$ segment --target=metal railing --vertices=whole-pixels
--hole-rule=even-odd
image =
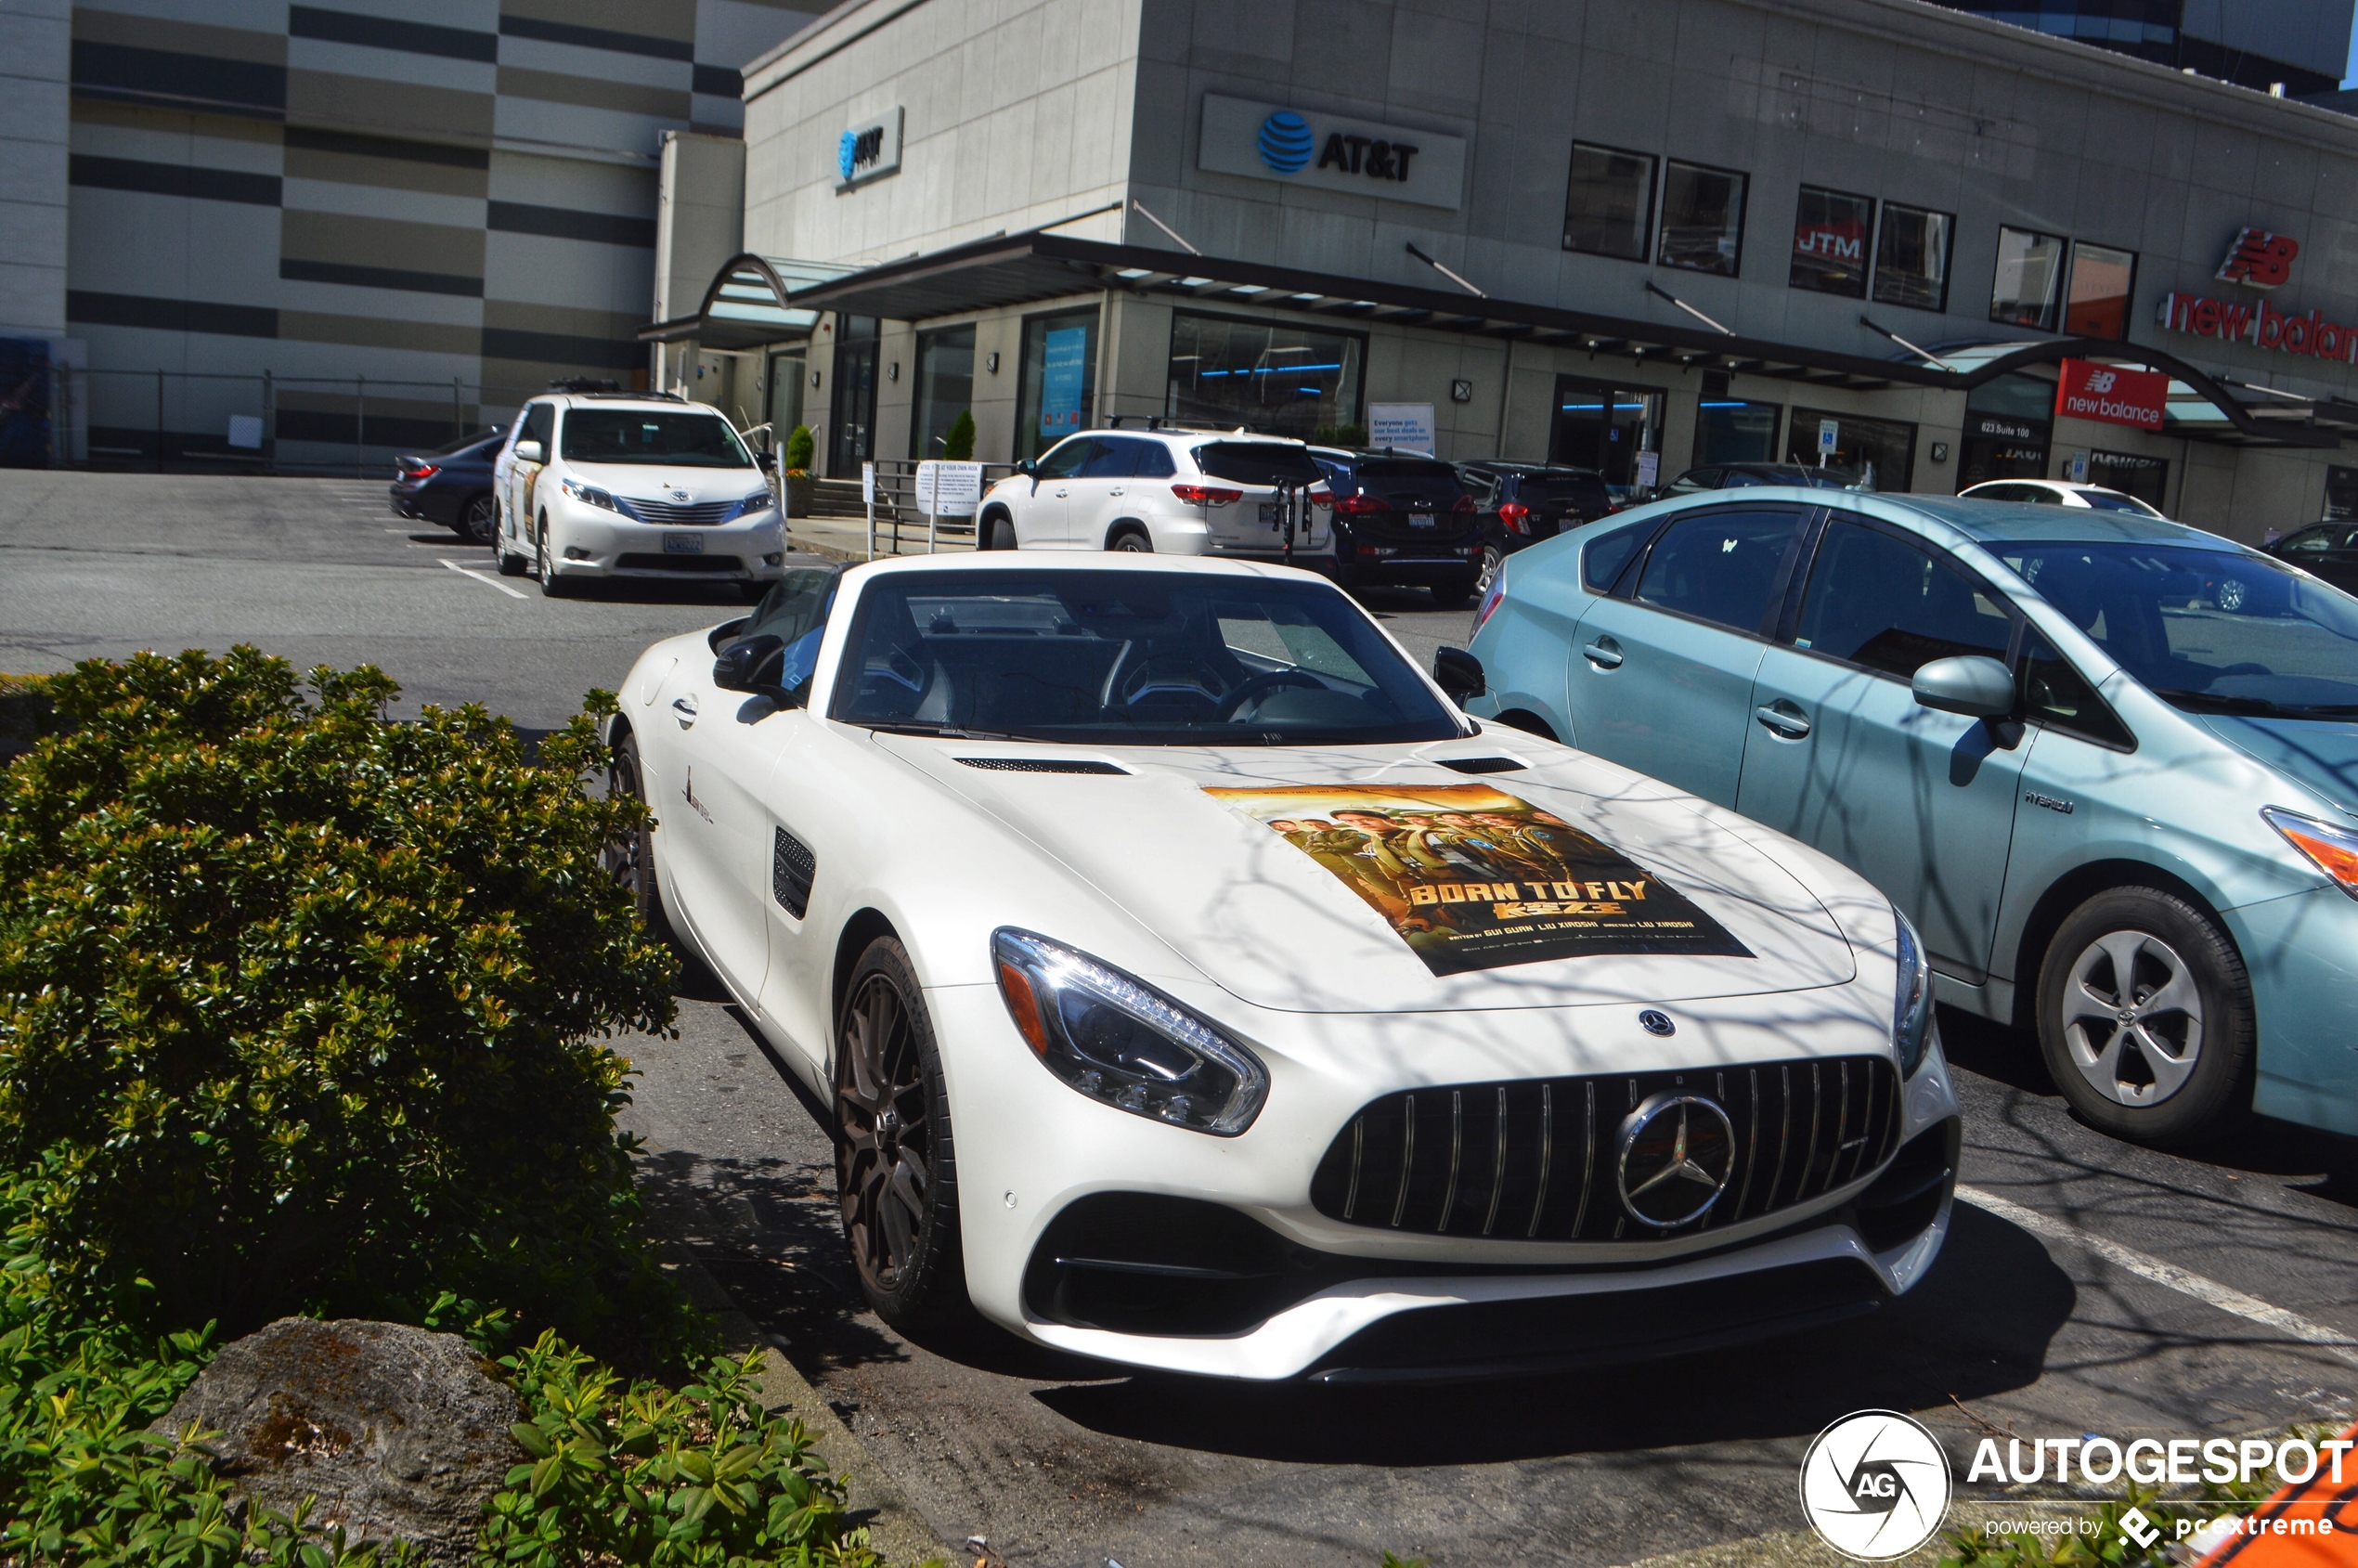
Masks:
[[[946,542],[950,548],[970,550],[978,546],[976,516],[926,512],[917,501],[917,460],[880,460],[874,463],[874,487],[866,504],[867,556],[873,560],[880,553],[897,555],[917,552],[910,547],[923,540],[925,554],[937,553]],[[982,489],[1017,472],[1011,463],[982,464]]]

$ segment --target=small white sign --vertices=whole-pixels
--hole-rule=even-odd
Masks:
[[[1452,210],[1463,205],[1468,143],[1464,138],[1437,132],[1355,120],[1315,110],[1207,94],[1203,98],[1198,168],[1209,171]]]
[[[976,512],[982,490],[982,467],[981,463],[926,460],[918,464],[915,487],[915,499],[918,511],[932,516],[969,516]]]
[[[839,190],[847,190],[897,172],[900,169],[904,110],[897,107],[879,117],[853,124],[840,132],[835,151]]]
[[[875,465],[873,461],[863,461],[862,468],[862,486],[863,505],[873,506],[875,499]]]
[[[1376,449],[1392,448],[1427,454],[1433,453],[1437,443],[1433,404],[1369,404],[1369,447]]]
[[[230,415],[227,421],[227,445],[232,448],[259,449],[263,443],[264,422],[260,417],[249,415]]]
[[[1818,435],[1818,449],[1821,457],[1830,457],[1836,452],[1838,445],[1839,421],[1830,419],[1821,419],[1819,423]]]
[[[1638,455],[1636,468],[1636,483],[1639,487],[1651,490],[1659,483],[1660,453],[1653,451],[1642,451]]]
[[[2090,456],[2086,450],[2077,450],[2070,453],[2066,462],[2066,480],[2070,483],[2088,483]]]

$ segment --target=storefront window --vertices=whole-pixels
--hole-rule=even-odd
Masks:
[[[2138,454],[2111,452],[2099,449],[2090,451],[2088,482],[2131,495],[2159,512],[2164,512],[2168,464],[2164,459]]]
[[[1573,147],[1565,216],[1563,249],[1641,261],[1645,258],[1650,236],[1655,162],[1652,156],[1575,142]]]
[[[1872,199],[1806,186],[1801,186],[1789,280],[1790,287],[1863,299],[1867,292],[1868,251],[1876,204]]]
[[[1781,408],[1775,404],[1705,397],[1700,405],[1692,462],[1695,466],[1741,462],[1775,462]]]
[[[1667,163],[1664,185],[1662,237],[1657,260],[1660,265],[1733,276],[1739,271],[1747,180],[1743,174],[1671,161]]]
[[[1989,319],[1995,322],[2052,331],[2056,326],[2058,297],[2066,243],[2062,238],[2001,227]]]
[[[2118,341],[2125,338],[2135,269],[2136,253],[2081,241],[2074,244],[2064,330],[2070,334]]]
[[[1357,335],[1302,330],[1286,323],[1221,317],[1182,312],[1173,314],[1165,413],[1186,422],[1235,426],[1302,439],[1336,439],[1338,430],[1357,424],[1365,340]]]
[[[1977,411],[1970,401],[1960,449],[1956,484],[1960,491],[1994,480],[2044,478],[2047,474],[2051,447],[2051,423],[2047,419],[2019,412]],[[2026,382],[2035,386],[2048,384],[2028,377],[2008,376],[2001,382]],[[1976,396],[1989,388],[1976,389]],[[2052,407],[2052,386],[2047,396]]]
[[[971,408],[976,329],[970,325],[920,334],[917,341],[915,395],[912,424],[912,458],[919,460],[944,458],[944,443],[959,414]]]
[[[1906,492],[1911,485],[1917,427],[1912,423],[1799,408],[1793,408],[1787,444],[1787,462],[1842,471],[1853,484],[1871,490]],[[1834,450],[1820,462],[1820,429],[1822,421],[1833,421],[1836,427]]]
[[[862,463],[875,457],[872,440],[876,397],[878,345],[878,322],[876,317],[846,316],[837,317],[828,451],[828,476],[837,478],[859,476]]]
[[[1099,312],[1095,308],[1032,317],[1024,320],[1015,457],[1020,460],[1040,456],[1058,441],[1093,423]]]
[[[1664,393],[1655,389],[1636,389],[1560,375],[1548,458],[1553,464],[1594,470],[1602,475],[1609,486],[1652,486],[1668,477],[1659,473],[1660,434],[1663,421]],[[1643,457],[1657,454],[1650,465]]]
[[[1954,219],[1950,214],[1886,202],[1877,243],[1872,298],[1878,303],[1937,312],[1945,310]]]

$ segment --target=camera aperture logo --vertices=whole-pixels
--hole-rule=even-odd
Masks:
[[[1834,1550],[1856,1560],[1879,1562],[1905,1555],[1928,1540],[1942,1523],[1950,1498],[1951,1474],[1946,1453],[1927,1429],[1904,1414],[1870,1409],[1846,1416],[1826,1427],[1811,1444],[1801,1467],[1799,1487],[1801,1505],[1814,1531]]]

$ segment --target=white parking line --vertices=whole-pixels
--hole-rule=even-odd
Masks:
[[[469,568],[457,562],[445,558],[439,563],[459,574],[497,589],[513,598],[524,599],[527,597],[525,593],[507,585],[497,578]]]
[[[2078,1228],[2066,1222],[1976,1187],[1961,1184],[1956,1188],[1957,1197],[2031,1232],[2081,1248],[2129,1272],[2187,1295],[2221,1310],[2263,1325],[2297,1340],[2321,1347],[2345,1362],[2358,1367],[2358,1340],[2213,1280]]]

